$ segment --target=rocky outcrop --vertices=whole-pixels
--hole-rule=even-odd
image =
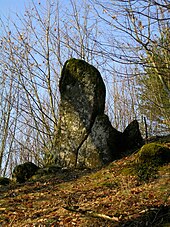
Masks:
[[[58,142],[57,144],[59,152],[59,157],[57,158],[61,165],[75,167],[79,150],[82,145],[87,138],[89,134],[97,116],[104,114],[105,102],[105,86],[101,76],[99,72],[96,68],[82,60],[71,59],[65,63],[62,71],[61,78],[59,86],[61,97],[60,108],[59,117],[60,115],[58,130]]]
[[[106,164],[120,157],[122,152],[126,149],[130,149],[135,146],[139,146],[142,140],[137,121],[132,122],[125,130],[124,133],[122,133],[113,128],[108,117],[104,114],[106,90],[101,75],[97,69],[83,60],[73,59],[69,59],[65,64],[62,71],[59,86],[61,96],[61,100],[59,108],[59,118],[56,147],[54,154],[54,163],[61,167],[66,167],[73,168],[77,167],[82,168],[96,168]]]
[[[33,176],[37,171],[38,169],[39,171],[39,167],[34,164],[35,163],[30,162],[26,162],[26,163],[18,165],[14,168],[12,175],[12,179],[14,182],[23,183]]]

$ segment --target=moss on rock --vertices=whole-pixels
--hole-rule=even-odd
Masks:
[[[170,162],[170,149],[160,144],[154,143],[149,143],[151,144],[147,144],[142,147],[137,154],[137,157],[134,164],[134,168],[136,173],[141,180],[148,180],[155,177],[157,173],[159,167],[169,162]]]
[[[73,86],[79,81],[80,83],[85,85],[87,83],[85,75],[89,74],[90,83],[96,83],[96,76],[92,76],[95,75],[95,73],[100,80],[100,85],[103,92],[103,89],[105,94],[105,87],[103,81],[99,78],[101,78],[101,76],[98,70],[93,66],[89,64],[83,60],[79,59],[72,58],[67,61],[66,62],[63,68],[59,85],[60,93],[62,94],[66,90],[68,86]],[[105,103],[103,103],[103,105],[104,107]],[[103,108],[102,107],[102,112],[103,110]]]
[[[137,162],[141,163],[145,163],[145,162],[149,163],[150,162],[154,162],[156,166],[157,165],[161,165],[170,162],[170,149],[166,147],[163,145],[155,143],[145,144],[139,151],[138,154]]]

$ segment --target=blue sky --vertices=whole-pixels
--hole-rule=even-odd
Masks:
[[[16,12],[20,13],[24,11],[25,5],[27,5],[28,2],[29,4],[29,0],[0,0],[0,16],[4,16],[8,17],[9,16],[13,17]]]
[[[0,0],[0,18],[3,18],[5,16],[6,18],[10,17],[14,22],[16,18],[16,13],[21,16],[23,14],[24,14],[26,8],[29,8],[29,5],[32,5],[32,1],[34,1],[35,4],[41,3],[41,5],[46,5],[46,0]],[[62,0],[60,1],[63,5],[64,3],[68,3],[68,0]]]

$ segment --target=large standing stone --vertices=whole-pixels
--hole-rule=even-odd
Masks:
[[[61,161],[61,165],[72,167],[76,165],[78,151],[81,146],[88,136],[94,123],[96,116],[104,114],[105,102],[105,86],[101,76],[99,72],[96,68],[82,60],[71,59],[66,62],[64,66],[61,74],[61,78],[59,86],[61,97],[59,116],[60,116],[58,130],[58,148],[59,154],[58,161]]]
[[[70,59],[65,64],[62,71],[59,87],[61,95],[61,100],[59,110],[59,119],[56,150],[54,159],[56,165],[63,167],[65,166],[71,168],[77,167],[82,168],[95,168],[100,167],[122,156],[127,150],[140,145],[142,140],[137,121],[132,122],[122,133],[113,128],[108,117],[104,114],[105,102],[105,85],[99,72],[96,68],[82,60]]]

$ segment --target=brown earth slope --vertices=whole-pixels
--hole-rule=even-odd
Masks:
[[[170,164],[160,167],[155,177],[148,181],[140,181],[130,168],[135,158],[136,154],[130,156],[114,162],[108,166],[99,170],[93,172],[87,171],[80,171],[66,172],[62,175],[50,176],[41,177],[38,181],[31,181],[24,184],[18,184],[0,187],[0,226],[10,226],[14,227],[23,226],[64,226],[68,227],[77,226],[88,227],[92,226],[96,227],[105,226],[153,226],[166,227],[170,226]]]

